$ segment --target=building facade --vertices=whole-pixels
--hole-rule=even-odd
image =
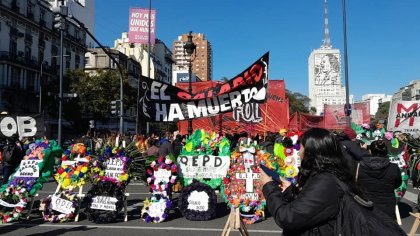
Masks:
[[[85,26],[89,31],[91,33],[94,35],[95,27],[95,0],[64,0],[64,5],[68,7],[69,16],[70,14],[81,22],[83,22]],[[86,46],[87,48],[91,48],[95,47],[95,44],[93,39],[88,35],[86,38]],[[48,0],[48,1],[53,7],[59,5],[60,1],[56,0]]]
[[[308,70],[310,107],[316,107],[316,114],[318,115],[323,114],[324,104],[333,105],[342,104],[346,104],[346,90],[342,83],[341,55],[339,50],[332,47],[329,36],[328,9],[327,1],[325,1],[324,12],[325,19],[324,38],[321,48],[312,51],[308,59]],[[349,96],[351,105],[353,102],[353,96]]]
[[[380,94],[367,94],[362,96],[362,102],[369,102],[370,110],[370,115],[373,116],[376,114],[380,105],[385,102],[391,101],[392,97],[392,95]]]
[[[192,66],[193,80],[207,81],[212,80],[213,73],[212,54],[212,50],[211,43],[206,39],[204,34],[199,33],[197,34],[192,34],[193,38],[192,37],[193,42],[196,46],[196,50],[191,57],[192,61]],[[188,74],[189,57],[184,50],[183,46],[184,46],[188,39],[188,34],[184,34],[179,36],[177,40],[173,42],[173,52],[175,64],[174,69],[174,77],[182,81],[173,81],[176,82],[188,82],[181,79],[186,77],[177,75],[180,74]]]
[[[407,101],[420,100],[420,80],[413,80],[406,86],[403,87],[392,96],[392,100],[395,101]]]
[[[148,55],[148,44],[130,43],[129,44],[128,33],[123,31],[121,39],[116,39],[113,48],[129,56],[133,56],[141,65],[142,71],[142,76],[148,77],[171,84],[172,82],[172,74],[173,66],[174,62],[172,58],[172,52],[160,39],[155,39],[154,43],[150,48],[150,62],[148,63],[149,56]],[[150,72],[147,71],[150,66]]]
[[[46,0],[4,0],[0,2],[0,110],[5,111],[11,114],[23,114],[33,113],[44,110],[39,99],[54,91],[48,91],[48,85],[59,83],[58,75],[60,66],[60,35],[58,30],[53,29],[53,22],[54,16],[52,12],[52,5]],[[75,24],[65,19],[65,25],[63,45],[64,63],[64,70],[82,68],[84,67],[84,56],[86,49],[86,34]]]
[[[119,72],[117,64],[100,48],[90,48],[86,54],[85,72],[91,75],[95,75],[101,70],[114,70]],[[128,56],[121,52],[115,49],[108,49],[108,51],[112,57],[116,59],[120,65],[124,76],[126,75],[129,83],[132,88],[137,88],[139,82],[141,67],[140,63],[132,56]],[[135,120],[137,109],[135,105],[133,105],[124,110],[125,123],[124,126],[126,131],[131,128],[134,131]],[[110,97],[110,101],[112,100]]]

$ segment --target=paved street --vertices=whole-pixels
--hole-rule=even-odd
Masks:
[[[220,235],[228,217],[229,211],[219,195],[217,213],[217,218],[210,221],[191,221],[184,219],[177,209],[173,210],[168,220],[160,224],[146,223],[140,219],[140,213],[142,202],[149,194],[146,186],[140,182],[131,183],[128,187],[128,191],[130,194],[128,205],[129,205],[129,215],[128,222],[123,222],[123,216],[120,217],[121,221],[116,223],[108,224],[96,224],[87,220],[85,215],[81,213],[79,222],[63,223],[46,223],[41,220],[40,213],[37,209],[39,205],[39,199],[50,194],[56,189],[56,182],[50,182],[45,184],[43,190],[39,191],[39,196],[36,201],[30,221],[1,225],[0,230],[1,234],[6,235],[33,235],[72,235],[89,234],[89,236],[98,235],[116,235],[120,236],[127,235],[198,235],[202,236],[213,235]],[[414,220],[409,214],[413,209],[417,196],[418,191],[410,188],[400,206],[403,228],[408,233]],[[280,235],[282,231],[270,216],[264,221],[247,227],[251,235]],[[239,232],[235,231],[231,235],[239,235]],[[174,196],[176,202],[177,193]],[[417,233],[420,235],[420,229]]]

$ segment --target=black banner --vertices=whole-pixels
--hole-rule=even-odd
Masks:
[[[10,115],[0,116],[0,137],[11,137],[16,134],[18,137],[43,137],[45,134],[44,120],[42,114],[35,114],[31,115]]]
[[[181,89],[166,83],[145,78],[141,78],[141,93],[143,96],[139,101],[141,108],[139,113],[143,120],[147,121],[166,122],[184,120],[217,115],[223,113],[229,112],[236,108],[249,103],[261,103],[265,102],[267,93],[268,75],[269,54],[268,52],[244,71],[232,79],[213,88],[210,88],[197,94],[191,94]]]

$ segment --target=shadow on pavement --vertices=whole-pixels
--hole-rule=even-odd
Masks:
[[[36,233],[27,235],[30,236],[36,236],[53,235],[61,235],[65,233],[67,233],[73,231],[86,231],[91,230],[96,228],[89,228],[85,226],[79,226],[81,227],[63,228],[57,229],[42,233]]]

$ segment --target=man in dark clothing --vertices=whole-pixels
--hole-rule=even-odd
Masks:
[[[20,145],[19,141],[10,139],[7,139],[5,146],[4,146],[2,151],[3,155],[2,163],[3,167],[3,184],[7,183],[9,178],[14,171],[19,165],[23,157],[23,152]]]
[[[170,134],[167,132],[165,137],[160,140],[159,153],[159,157],[165,157],[171,153],[173,153],[173,149],[172,145],[170,141]]]
[[[182,140],[182,136],[179,134],[177,134],[175,139],[172,144],[173,148],[173,153],[175,157],[178,157],[180,153],[181,152],[183,147]]]
[[[146,151],[146,156],[153,156],[158,157],[159,153],[159,147],[157,147],[157,141],[154,139],[150,139],[148,140],[149,144],[149,148]]]
[[[350,169],[350,173],[351,173],[353,177],[355,175],[356,167],[357,163],[364,159],[362,158],[370,155],[366,148],[362,148],[359,144],[355,142],[356,138],[356,134],[355,132],[351,127],[347,126],[343,131],[343,132],[338,134],[337,136],[337,140],[339,143],[343,154]]]

